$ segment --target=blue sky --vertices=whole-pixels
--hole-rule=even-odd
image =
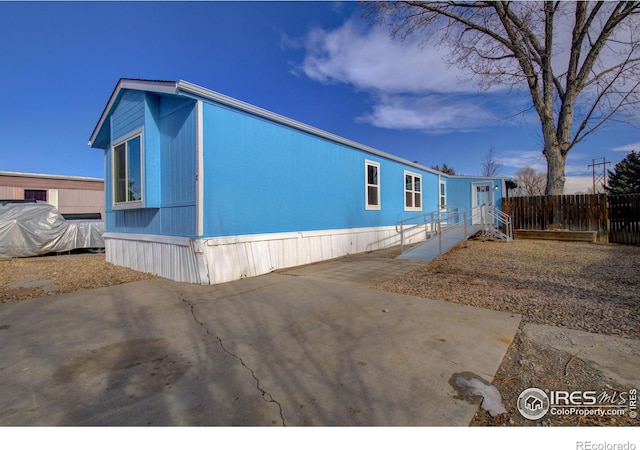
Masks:
[[[86,144],[116,83],[120,77],[171,80],[182,79],[288,117],[427,166],[446,163],[462,174],[480,174],[484,157],[491,146],[503,166],[499,175],[510,176],[526,164],[543,171],[547,167],[540,151],[542,143],[537,118],[531,114],[511,116],[528,105],[528,96],[495,88],[480,94],[475,84],[463,81],[455,68],[446,68],[439,49],[389,39],[388,30],[361,18],[362,10],[356,2],[213,2],[174,3],[145,2],[0,2],[0,170],[103,177],[103,154]],[[615,165],[632,149],[640,148],[640,130],[636,123],[611,126],[589,137],[570,152],[567,167],[567,192],[585,191],[591,184],[590,160],[603,157]]]

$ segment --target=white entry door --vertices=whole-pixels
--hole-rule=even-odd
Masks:
[[[479,183],[472,183],[472,207],[484,205],[493,206],[494,203],[493,182],[481,182]],[[479,224],[483,223],[480,208],[474,209],[472,221],[473,224]]]

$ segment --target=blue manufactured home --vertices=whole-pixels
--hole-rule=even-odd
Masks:
[[[185,282],[212,284],[258,275],[283,268],[396,245],[401,241],[395,227],[399,221],[452,204],[467,209],[483,203],[499,205],[506,186],[503,178],[450,176],[312,127],[184,81],[119,80],[90,139],[89,146],[104,149],[105,169],[106,256],[109,262]]]

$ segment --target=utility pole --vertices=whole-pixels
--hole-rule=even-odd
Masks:
[[[606,161],[605,157],[597,158],[603,161],[596,163],[596,159],[592,159],[592,164],[588,165],[588,168],[592,168],[592,177],[593,193],[596,194],[597,193],[596,188],[597,185],[601,185],[604,192],[606,186],[607,178],[606,169],[606,165],[610,165],[612,162]],[[602,166],[602,173],[600,173],[599,166]]]

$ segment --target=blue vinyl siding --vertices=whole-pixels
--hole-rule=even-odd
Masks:
[[[145,112],[144,93],[140,91],[134,91],[128,90],[123,92],[120,100],[111,116],[111,141],[112,143],[119,138],[143,126],[145,118]]]
[[[195,102],[191,100],[178,99],[162,96],[159,103],[159,124],[161,132],[160,157],[162,169],[158,187],[161,192],[161,224],[162,234],[181,236],[195,236],[196,230],[195,220],[196,182],[196,125]]]
[[[146,93],[144,97],[144,146],[143,152],[144,158],[144,182],[145,186],[144,199],[144,205],[148,208],[158,208],[161,202],[162,186],[160,181],[161,175],[161,169],[160,152],[156,150],[161,147],[161,136],[159,120],[159,97],[150,93]]]
[[[106,179],[108,180],[106,192],[106,231],[113,232],[155,234],[190,237],[195,235],[195,101],[125,90],[121,102],[116,107],[112,119],[112,129],[124,134],[144,126],[144,158],[145,208],[115,211],[111,209],[111,146],[105,151]]]
[[[195,232],[195,214],[195,206],[188,207],[148,208],[130,210],[112,211],[107,211],[105,219],[106,231],[111,232],[152,234],[193,237]]]
[[[387,226],[418,213],[404,211],[404,170],[410,169],[403,164],[250,115],[213,104],[204,103],[204,157],[205,175],[204,234],[208,236],[221,236],[278,232]],[[365,210],[365,159],[380,163],[381,210]],[[412,172],[423,175],[423,212],[437,204],[437,175],[411,168]]]
[[[106,213],[106,231],[112,232],[155,234],[163,234],[160,225],[160,220],[159,209],[151,208],[141,208],[143,209],[121,210],[113,211]]]
[[[160,104],[161,156],[161,164],[162,170],[159,187],[162,191],[162,206],[195,206],[196,170],[196,129],[195,102],[182,100],[181,105],[177,108],[174,99],[162,97]]]
[[[460,178],[455,177],[449,178],[442,177],[446,181],[447,189],[447,203],[451,205],[459,206],[462,210],[466,210],[472,208],[472,183],[481,182],[489,182],[493,184],[493,186],[498,186],[498,190],[493,190],[494,200],[494,205],[499,208],[501,208],[502,188],[502,180],[498,179],[478,177]]]
[[[268,233],[391,226],[404,219],[437,210],[439,203],[439,175],[382,155],[378,155],[204,99],[203,104],[204,237],[227,236]],[[138,233],[196,237],[196,162],[197,130],[196,103],[195,98],[124,90],[110,116],[111,142],[135,130],[143,128],[144,182],[144,208],[112,211],[111,143],[105,149],[106,209],[106,228],[108,232]],[[490,181],[500,189],[493,192],[496,205],[501,205],[502,179],[474,178],[440,176],[446,183],[446,203],[466,209],[471,208],[472,182]],[[380,210],[366,210],[365,160],[379,164]],[[422,176],[422,211],[405,211],[405,171]]]
[[[143,214],[139,211],[118,211],[112,210],[113,197],[112,192],[113,187],[112,176],[112,145],[114,141],[144,126],[145,122],[145,105],[143,92],[127,90],[123,92],[110,118],[111,139],[105,150],[105,227],[107,232],[116,231],[138,232],[147,233],[147,229],[152,229],[153,218],[147,213]],[[143,136],[143,144],[146,148],[146,136]]]

